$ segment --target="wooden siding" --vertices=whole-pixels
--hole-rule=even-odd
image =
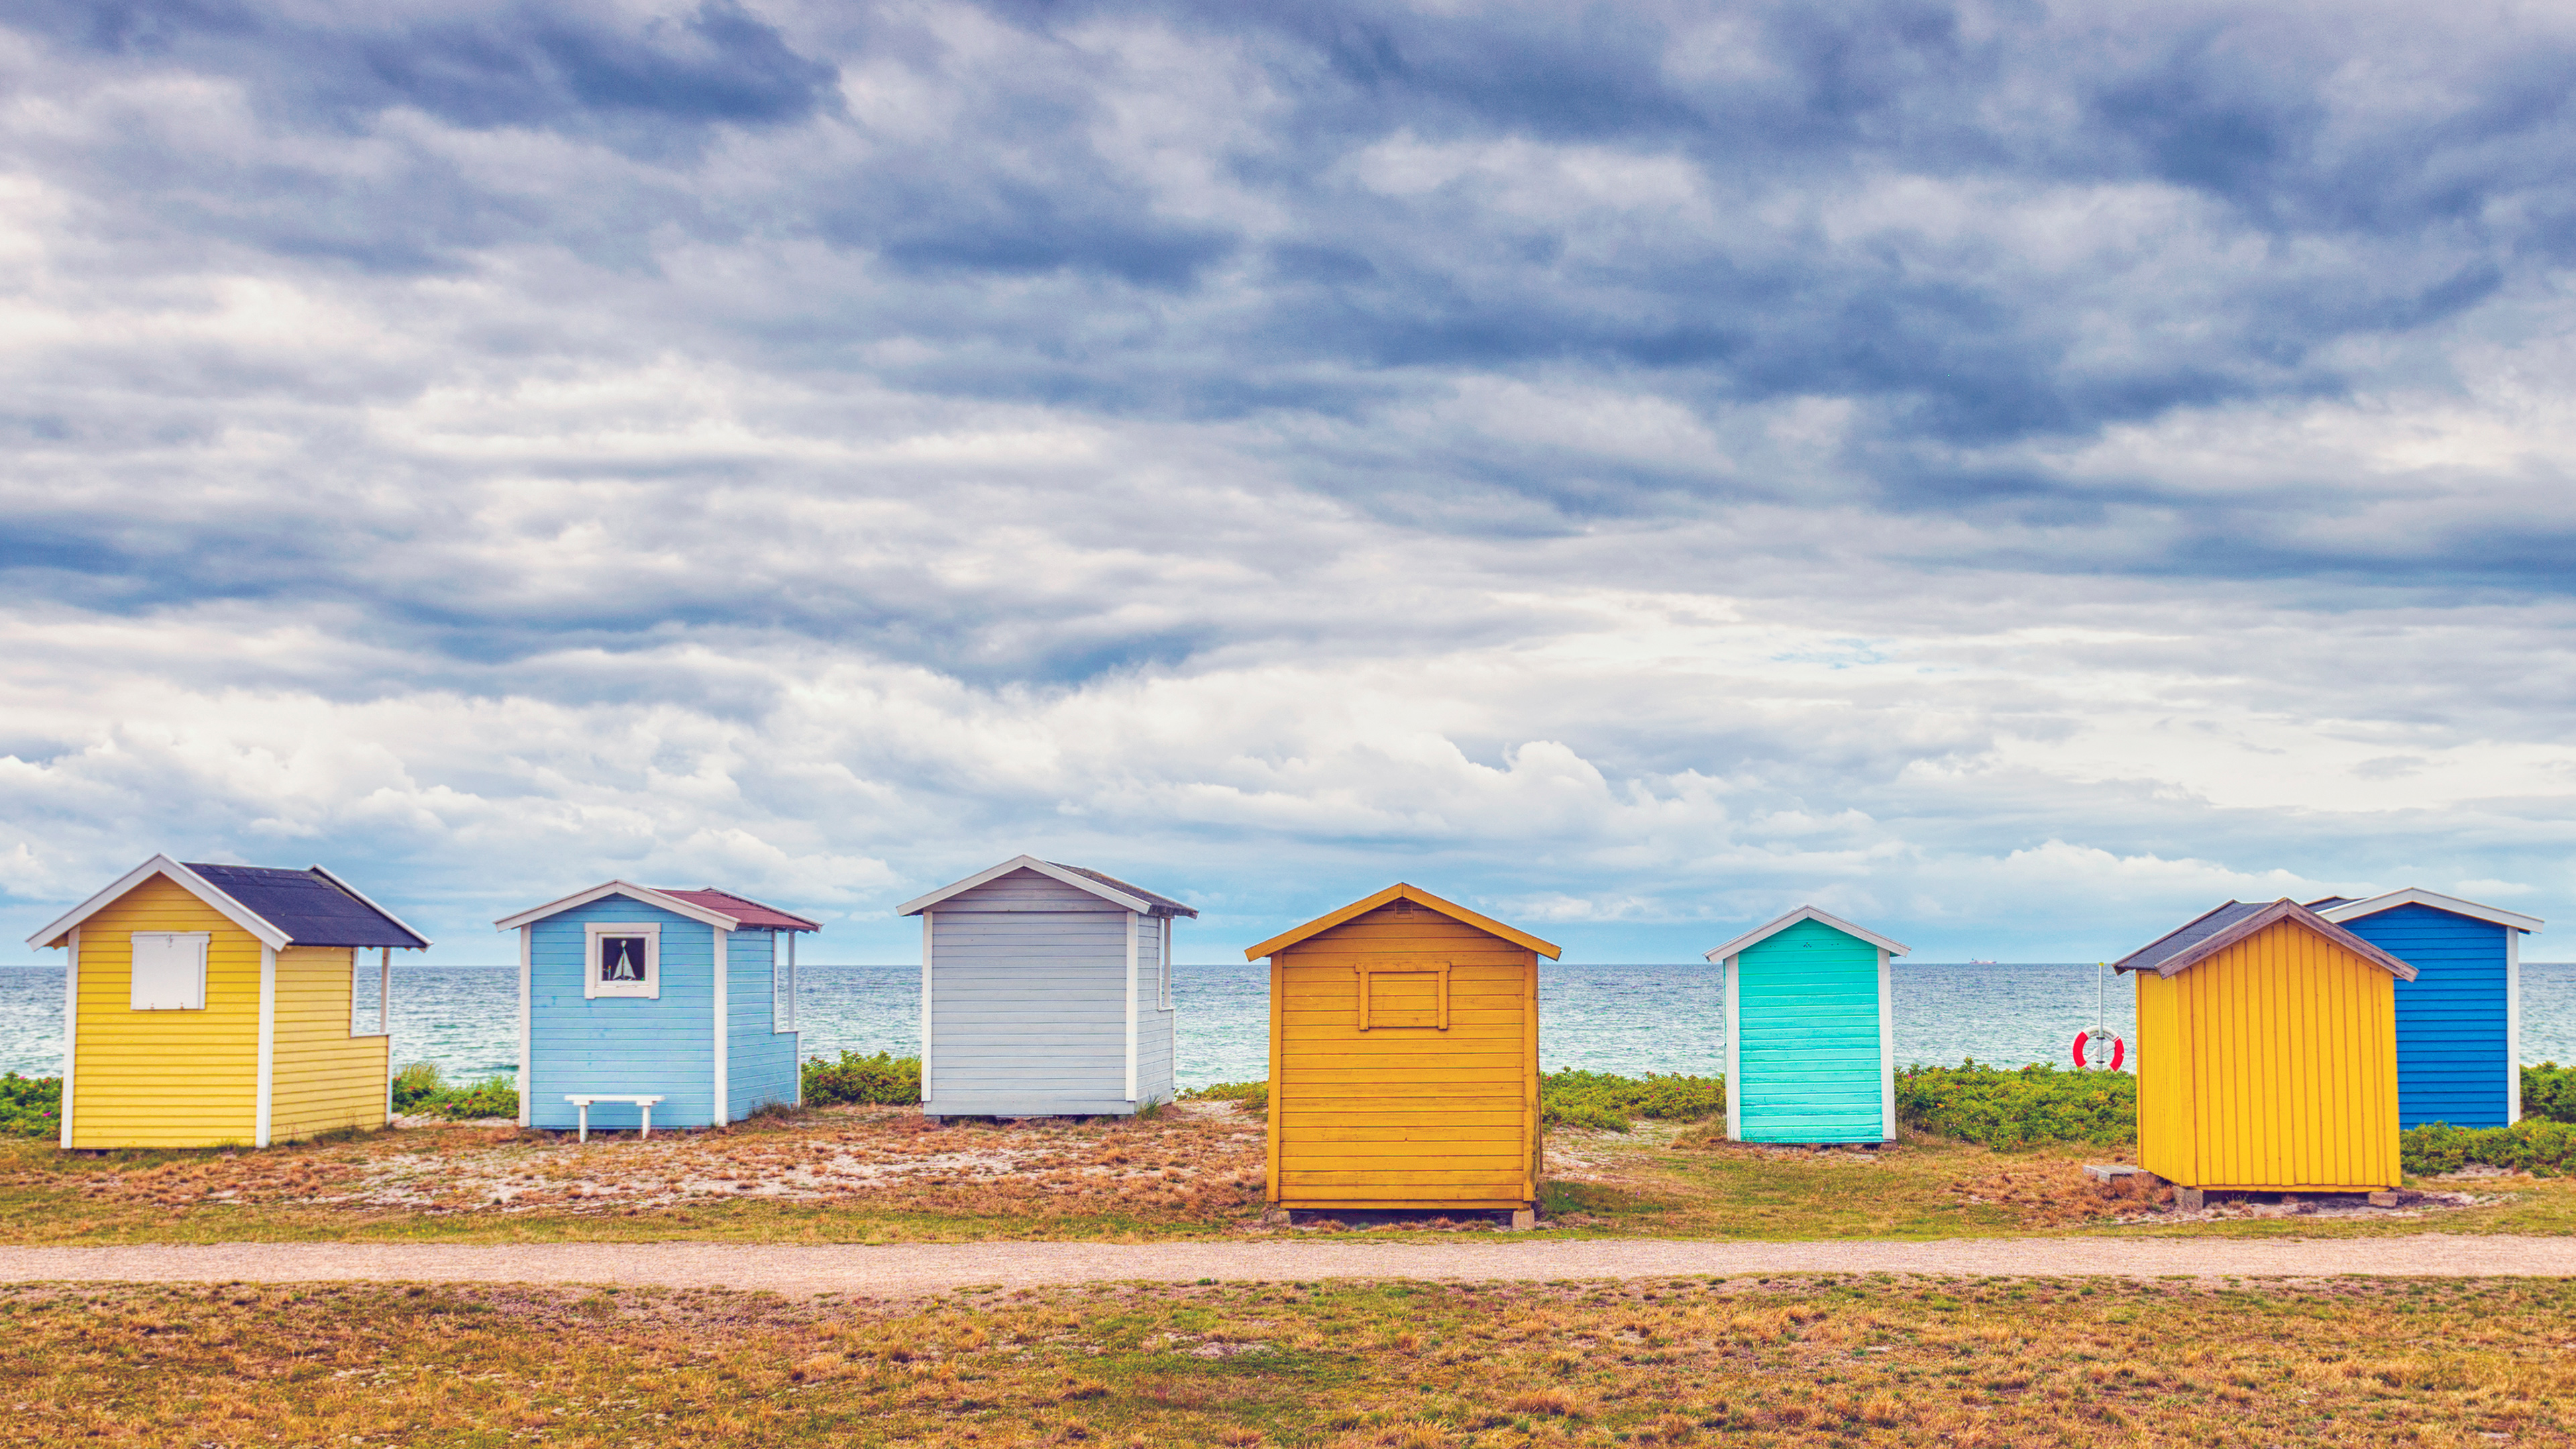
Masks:
[[[1095,896],[1024,868],[932,907],[931,1070],[922,1110],[931,1115],[1078,1115],[1130,1113],[1135,1107],[1126,1096],[1127,935],[1137,917]],[[1140,1079],[1144,1022],[1153,1012],[1139,980]]]
[[[2138,972],[2138,1069],[2140,1077],[2140,1161],[2147,1169],[2186,1187],[2276,1191],[2360,1191],[2397,1186],[2399,1179],[2393,977],[2345,948],[2291,922],[2280,922],[2168,978]]]
[[[778,932],[747,929],[730,933],[729,970],[728,1058],[730,1120],[739,1120],[769,1104],[793,1104],[796,1099],[797,1035],[775,1031],[776,994],[773,977],[784,959]]]
[[[2516,1044],[2509,1042],[2508,928],[2415,902],[2342,922],[2343,928],[2417,968],[2418,978],[2394,986],[2400,1130],[2436,1122],[2469,1127],[2504,1126],[2514,1118],[2519,1090]]]
[[[1735,1049],[1736,1073],[1727,1090],[1739,1096],[1740,1137],[1748,1141],[1810,1143],[1883,1141],[1889,1136],[1883,1114],[1883,1090],[1890,1064],[1883,1057],[1880,1024],[1881,974],[1878,948],[1815,920],[1804,920],[1739,952],[1730,979],[1740,1037]]]
[[[1140,1101],[1169,1102],[1174,1096],[1174,1022],[1176,1011],[1162,1008],[1162,976],[1167,966],[1162,959],[1162,921],[1141,915],[1133,918],[1138,940],[1138,1088]]]
[[[346,1127],[378,1128],[386,1124],[389,1040],[381,1035],[353,1035],[353,951],[348,948],[290,948],[277,952],[273,1047],[271,1141],[281,1141]]]
[[[155,875],[82,923],[79,940],[73,1148],[174,1147],[252,1143],[256,1132],[261,943],[181,887]],[[137,1012],[131,1008],[131,932],[209,932],[205,1009]]]
[[[1270,1198],[1289,1208],[1521,1208],[1535,1205],[1540,1171],[1536,1065],[1536,953],[1407,901],[1391,903],[1296,943],[1273,957],[1273,1039]],[[1448,965],[1450,1028],[1359,1029],[1359,964],[1399,960]]]
[[[714,1124],[713,927],[617,894],[566,911],[533,924],[530,945],[530,1021],[528,1109],[532,1126],[563,1130],[575,1127],[578,1109],[563,1100],[566,1093],[660,1094],[666,1099],[652,1111],[655,1126],[706,1126]],[[583,997],[587,923],[594,922],[659,922],[660,998]],[[630,1105],[601,1103],[590,1109],[593,1128],[633,1129],[639,1112]]]

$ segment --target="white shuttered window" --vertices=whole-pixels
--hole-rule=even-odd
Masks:
[[[205,1004],[206,968],[211,933],[134,932],[131,936],[131,972],[130,1005],[133,1010],[202,1010]]]

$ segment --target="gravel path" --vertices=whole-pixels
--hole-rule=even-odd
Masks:
[[[677,1243],[512,1245],[260,1244],[0,1248],[0,1281],[251,1282],[367,1281],[604,1284],[910,1297],[966,1286],[1035,1286],[1107,1281],[1310,1281],[1323,1278],[1531,1281],[1818,1273],[2160,1277],[2485,1276],[2576,1276],[2576,1238],[2424,1235],[2350,1240],[2062,1239],[1779,1243],[1603,1240],[1466,1244],[1272,1243],[1007,1243],[814,1246]]]

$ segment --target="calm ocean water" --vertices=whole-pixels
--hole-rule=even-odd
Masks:
[[[1724,1025],[1715,972],[1705,965],[1542,964],[1542,1066],[1618,1072],[1716,1072],[1723,1061]],[[1897,1056],[1908,1064],[2066,1062],[2072,1037],[2095,1021],[2095,965],[1899,963],[1895,964]],[[452,1081],[509,1073],[515,1067],[515,967],[397,968],[392,1017],[395,1061],[431,1060]],[[1247,963],[1178,967],[1175,982],[1180,1082],[1183,1086],[1258,1078],[1267,1072],[1267,966]],[[807,965],[799,996],[804,1051],[809,1055],[887,1050],[910,1056],[918,1046],[918,967]],[[59,1072],[63,976],[59,967],[0,967],[0,1069],[47,1076]],[[2523,1060],[2576,1061],[2576,964],[2525,963]],[[2125,980],[2111,982],[2106,1010],[2114,1032],[2132,1037],[2133,995]]]

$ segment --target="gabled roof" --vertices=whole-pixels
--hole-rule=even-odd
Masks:
[[[1019,870],[1029,870],[1131,910],[1157,917],[1197,917],[1198,911],[1180,902],[1097,871],[1042,860],[1023,854],[899,906],[898,915],[916,915],[953,897]]]
[[[2111,965],[2115,972],[2152,970],[2168,978],[2276,924],[2287,922],[2315,933],[2406,981],[2416,979],[2416,968],[2293,901],[2284,898],[2268,904],[2229,901]]]
[[[2528,933],[2540,930],[2545,923],[2539,918],[2416,888],[2409,888],[2364,899],[2330,898],[2325,901],[2309,903],[2308,908],[2329,921],[2339,924],[2412,903]]]
[[[1722,961],[1776,934],[1805,921],[1812,920],[1886,951],[1892,956],[1908,955],[1910,947],[1850,923],[1810,905],[1803,906],[1755,930],[1704,953],[1707,960]]]
[[[728,892],[711,887],[690,890],[664,889],[660,893],[674,899],[687,901],[734,917],[742,928],[811,932],[819,931],[819,924]]]
[[[319,865],[302,870],[210,864],[184,864],[158,854],[30,937],[29,945],[40,949],[59,944],[71,929],[155,876],[168,879],[274,950],[291,946],[428,948],[430,941]]]
[[[723,908],[684,898],[679,894],[619,881],[610,881],[576,894],[496,921],[496,929],[504,931],[516,929],[616,894],[725,930],[741,929],[746,922]]]
[[[1245,950],[1246,960],[1257,960],[1274,954],[1399,899],[1405,899],[1551,959],[1559,958],[1561,947],[1405,883],[1399,883]]]

